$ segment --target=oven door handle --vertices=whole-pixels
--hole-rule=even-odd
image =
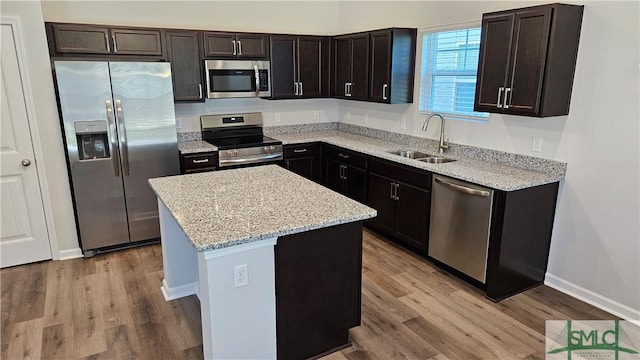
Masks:
[[[256,90],[255,89],[256,96],[259,96],[260,88],[260,80],[258,66],[256,65],[254,65],[255,78],[255,82]]]
[[[220,167],[239,164],[254,162],[257,160],[279,160],[283,159],[283,155],[280,153],[278,154],[260,155],[260,156],[235,159],[219,159],[219,165]]]

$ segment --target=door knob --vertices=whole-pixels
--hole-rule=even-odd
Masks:
[[[32,162],[28,159],[22,159],[21,164],[26,167],[30,165],[31,163]]]

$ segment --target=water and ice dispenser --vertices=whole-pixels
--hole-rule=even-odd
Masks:
[[[107,131],[107,122],[104,120],[97,120],[95,121],[78,121],[74,123],[74,126],[77,139],[79,160],[89,160],[105,158],[110,158],[109,141]]]

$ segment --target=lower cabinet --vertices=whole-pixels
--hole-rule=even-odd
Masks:
[[[326,144],[323,148],[323,158],[324,184],[331,189],[362,203],[366,203],[367,190],[367,156],[363,154],[338,147]]]
[[[181,174],[185,174],[201,172],[212,171],[216,170],[218,161],[217,156],[217,152],[204,152],[206,153],[180,154],[180,170]]]
[[[370,157],[369,163],[368,190],[368,205],[377,210],[378,216],[368,221],[366,225],[391,237],[399,242],[423,253],[427,252],[429,227],[431,174],[426,172]]]
[[[300,144],[284,145],[284,167],[289,170],[299,175],[316,182],[321,182],[321,170],[320,143],[304,143]]]

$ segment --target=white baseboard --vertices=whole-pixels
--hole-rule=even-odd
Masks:
[[[83,256],[82,250],[78,247],[78,248],[69,249],[67,250],[63,250],[59,251],[59,259],[57,260],[66,260],[78,258],[84,257]]]
[[[198,288],[198,283],[196,282],[179,286],[174,287],[172,288],[168,286],[165,279],[163,279],[161,289],[165,301],[168,301],[188,296],[195,294],[197,294]]]
[[[547,273],[544,280],[545,285],[571,296],[619,317],[623,319],[635,322],[640,321],[640,309],[635,309],[605,297],[592,291],[567,281],[551,274]]]

